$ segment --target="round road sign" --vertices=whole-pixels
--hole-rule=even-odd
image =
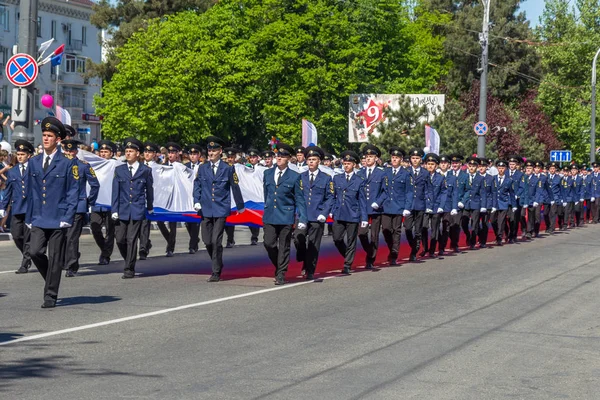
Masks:
[[[479,136],[483,136],[487,133],[488,129],[488,127],[486,123],[482,121],[478,121],[474,126],[474,129],[475,133]]]
[[[14,86],[23,87],[31,85],[37,77],[39,71],[37,63],[35,59],[29,55],[24,53],[20,53],[11,57],[7,62],[5,70],[8,79]]]

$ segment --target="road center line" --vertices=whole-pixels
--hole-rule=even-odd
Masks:
[[[60,330],[48,332],[36,335],[26,336],[16,339],[3,342],[0,342],[0,346],[4,346],[21,342],[30,341],[69,333],[96,328],[130,321],[178,311],[229,301],[252,296],[263,294],[313,283],[313,281],[305,281],[301,282],[288,284],[267,289],[263,289],[256,291],[195,303],[180,306],[121,318]],[[337,276],[330,276],[317,279],[324,280],[334,278]]]

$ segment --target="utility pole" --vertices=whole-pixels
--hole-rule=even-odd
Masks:
[[[20,14],[19,21],[17,52],[29,54],[35,59],[37,58],[37,30],[38,8],[38,0],[21,0],[19,10]],[[33,125],[34,93],[35,84],[33,83],[25,88],[27,91],[27,100],[25,113],[26,117],[26,122],[15,122],[15,127],[11,138],[12,146],[17,139],[23,139],[33,143],[34,141]]]
[[[483,31],[479,37],[482,50],[481,67],[482,71],[480,83],[480,94],[479,117],[479,121],[486,122],[487,112],[487,82],[488,66],[489,24],[490,4],[491,0],[481,0],[484,8]],[[485,150],[486,136],[482,135],[478,136],[477,149],[477,153],[478,157],[485,157]]]
[[[590,163],[595,162],[595,149],[596,145],[595,134],[596,112],[596,71],[597,59],[600,54],[600,48],[595,55],[593,60],[592,71],[592,89],[591,100],[592,106],[591,119],[590,142]]]

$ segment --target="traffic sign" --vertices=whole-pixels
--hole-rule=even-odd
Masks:
[[[474,129],[475,133],[479,136],[484,136],[488,131],[488,126],[485,122],[481,121],[479,121],[474,125]]]
[[[550,161],[553,162],[571,162],[572,158],[572,152],[567,150],[552,150],[554,151],[550,151]]]
[[[11,113],[11,119],[16,122],[25,122],[27,113],[26,111],[27,99],[28,90],[21,88],[13,88],[12,98]]]
[[[11,57],[7,62],[5,70],[8,80],[14,85],[20,87],[28,86],[34,82],[38,75],[39,69],[36,60],[28,54],[22,53],[18,53]]]

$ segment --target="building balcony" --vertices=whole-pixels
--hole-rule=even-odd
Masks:
[[[82,40],[71,40],[71,44],[66,44],[65,49],[66,52],[71,53],[78,54],[82,52]]]

